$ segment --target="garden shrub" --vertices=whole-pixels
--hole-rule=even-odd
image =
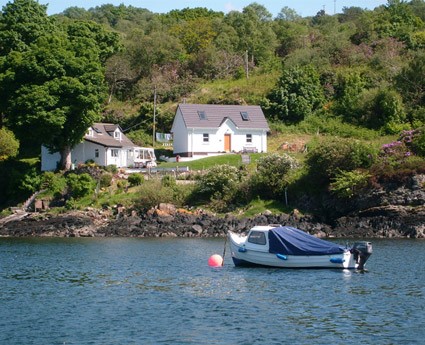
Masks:
[[[162,186],[161,181],[157,180],[149,180],[140,187],[140,192],[136,207],[137,207],[143,210],[147,210],[158,205],[161,203],[173,203],[175,202],[173,190]]]
[[[128,185],[128,181],[126,180],[119,180],[117,183],[117,188],[119,192],[121,192],[127,189]]]
[[[65,190],[66,186],[66,179],[60,174],[56,174],[52,172],[49,171],[45,172],[41,175],[41,189],[45,189],[46,190],[54,196],[58,196],[62,194]]]
[[[89,174],[85,173],[78,175],[74,173],[70,173],[67,177],[68,193],[74,198],[80,198],[90,194],[94,191],[96,185],[95,181]]]
[[[357,194],[359,190],[360,190],[368,185],[368,181],[371,176],[368,172],[363,171],[359,170],[355,170],[351,171],[339,171],[333,179],[333,181],[330,185],[330,190],[339,197],[344,198],[350,198]]]
[[[349,171],[361,168],[369,168],[374,161],[377,151],[370,145],[356,140],[337,138],[333,137],[331,138],[325,138],[316,142],[308,153],[306,159],[306,163],[309,173],[310,178],[320,185],[328,184],[330,179],[335,177],[339,171]]]
[[[100,188],[105,188],[111,186],[113,177],[111,173],[105,172],[100,176],[99,182]]]
[[[116,165],[111,164],[111,165],[106,166],[105,169],[107,171],[113,174],[116,174],[118,171],[118,169]]]
[[[131,187],[136,186],[137,186],[141,185],[144,181],[144,177],[142,174],[138,173],[133,173],[128,176],[128,183],[129,183]]]
[[[299,166],[298,162],[292,157],[286,154],[279,154],[275,153],[260,157],[257,162],[257,173],[253,175],[251,180],[252,184],[252,188],[256,194],[265,197],[275,198],[283,195],[285,189],[288,184],[287,176],[291,169],[295,169]]]
[[[211,168],[203,175],[200,178],[197,182],[197,193],[201,195],[209,198],[213,196],[218,197],[222,196],[227,193],[232,193],[236,188],[242,177],[244,172],[236,167],[225,164],[221,165],[218,165]]]
[[[173,176],[169,175],[166,175],[162,177],[161,182],[162,186],[167,187],[172,187],[176,186],[176,180]]]

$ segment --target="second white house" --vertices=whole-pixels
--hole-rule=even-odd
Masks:
[[[119,125],[107,123],[94,123],[88,130],[81,142],[74,147],[71,152],[71,160],[74,166],[88,161],[92,161],[100,166],[114,165],[120,168],[135,167],[156,166],[156,158],[153,148],[140,147],[134,144],[123,132]],[[42,146],[41,159],[41,170],[44,171],[57,169],[61,157],[58,152],[50,152],[46,147]]]

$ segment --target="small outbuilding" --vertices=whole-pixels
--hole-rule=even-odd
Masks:
[[[267,134],[270,130],[266,119],[260,106],[228,105],[192,104],[185,103],[178,106],[172,127],[173,141],[173,153],[182,157],[190,157],[229,152],[267,152]]]

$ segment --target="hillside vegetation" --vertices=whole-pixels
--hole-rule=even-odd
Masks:
[[[45,189],[45,197],[62,207],[73,208],[121,203],[144,209],[162,201],[172,202],[181,206],[203,206],[219,212],[248,212],[263,207],[284,210],[299,208],[311,211],[311,201],[326,196],[348,201],[369,188],[375,188],[384,181],[395,180],[425,172],[425,2],[421,0],[404,1],[394,0],[372,10],[346,6],[341,13],[329,15],[322,10],[312,17],[302,17],[286,6],[275,19],[265,7],[255,2],[245,7],[242,12],[233,11],[226,14],[202,8],[175,10],[162,14],[131,6],[102,5],[88,10],[72,6],[59,15],[47,16],[46,7],[33,0],[15,0],[7,4],[0,14],[0,95],[0,204],[2,208],[21,203],[35,191]],[[250,164],[244,165],[236,154],[188,163],[193,172],[187,176],[168,176],[158,180],[134,176],[123,180],[113,166],[103,170],[89,164],[69,173],[70,149],[81,140],[88,126],[96,121],[118,123],[135,143],[142,146],[152,145],[154,94],[157,102],[155,127],[158,132],[169,132],[178,102],[261,105],[270,124],[269,155],[252,155]],[[42,174],[38,168],[41,144],[62,154],[61,172]],[[157,156],[173,154],[168,148],[156,144]],[[197,181],[193,184],[176,183],[176,178]]]

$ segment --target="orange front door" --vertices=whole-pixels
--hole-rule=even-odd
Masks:
[[[225,134],[224,137],[224,151],[229,152],[231,151],[231,135],[229,134]]]

